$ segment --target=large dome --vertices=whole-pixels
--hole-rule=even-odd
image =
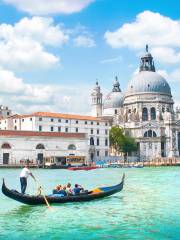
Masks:
[[[121,91],[119,82],[117,78],[117,76],[114,85],[113,83],[113,88],[112,92],[111,92],[107,95],[105,99],[103,108],[106,109],[116,108],[120,108],[123,104],[124,96]]]
[[[127,88],[126,95],[134,94],[139,93],[146,93],[150,92],[153,93],[157,93],[169,95],[171,96],[171,90],[169,85],[165,79],[162,76],[155,72],[151,71],[142,71],[133,77],[133,78],[129,83]]]

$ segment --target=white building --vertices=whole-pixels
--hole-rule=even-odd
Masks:
[[[72,156],[78,156],[78,158],[83,158],[87,161],[89,155],[88,150],[88,146],[87,135],[83,133],[71,133],[49,132],[22,131],[0,130],[0,144],[1,148],[0,155],[0,164],[14,164],[25,163],[28,159],[30,162],[35,164],[38,163],[43,164],[43,158],[46,157],[57,156],[61,162],[67,163],[65,160]]]
[[[22,134],[23,130],[26,138],[26,146],[24,143],[22,137],[21,140],[22,140],[20,146],[16,141],[16,137],[9,136],[9,140],[4,143],[11,145],[11,143],[14,139],[12,150],[13,153],[16,148],[16,152],[21,151],[20,157],[17,158],[17,154],[12,153],[10,158],[10,163],[16,161],[16,162],[24,156],[23,158],[29,158],[30,155],[32,159],[38,159],[42,158],[42,156],[35,154],[33,145],[37,145],[39,140],[32,142],[32,138],[28,135],[30,132],[35,134],[38,133],[42,138],[42,134],[60,134],[60,137],[58,141],[58,145],[61,146],[61,142],[66,142],[65,147],[60,151],[56,151],[56,156],[66,156],[64,151],[68,149],[67,146],[74,144],[75,146],[79,144],[78,138],[75,140],[77,142],[76,144],[66,138],[63,141],[63,137],[69,134],[73,134],[78,137],[78,133],[79,134],[85,134],[86,136],[83,141],[84,148],[75,148],[80,151],[73,154],[79,154],[76,156],[85,156],[87,161],[93,161],[97,159],[101,159],[108,156],[109,146],[109,122],[97,117],[76,115],[45,112],[36,112],[36,113],[25,115],[14,115],[0,120],[0,137],[4,130],[10,130],[14,133]],[[47,136],[45,139],[41,138],[41,144],[47,144],[46,153],[55,155],[53,144],[51,144],[52,140],[47,140]],[[3,159],[3,151],[1,151],[1,155]],[[44,154],[43,157],[47,157],[47,154]],[[29,150],[27,152],[27,145]],[[31,153],[31,152],[33,152],[33,157]]]
[[[113,86],[113,90],[106,96],[102,106],[102,116],[107,119],[109,119],[111,124],[118,125],[124,129],[126,133],[135,138],[137,142],[139,151],[136,154],[140,160],[147,160],[158,157],[168,157],[179,156],[180,152],[180,109],[178,108],[174,112],[174,102],[172,96],[170,87],[167,81],[160,75],[156,72],[152,55],[148,51],[148,46],[146,46],[146,53],[141,57],[140,64],[139,73],[135,75],[129,83],[124,93],[121,92],[120,86],[117,77]],[[98,113],[101,112],[98,108]]]

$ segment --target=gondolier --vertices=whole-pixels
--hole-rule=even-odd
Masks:
[[[31,172],[28,167],[28,165],[25,165],[20,174],[20,179],[21,189],[21,193],[24,194],[25,194],[26,189],[27,185],[27,179],[29,175],[36,181],[35,177],[34,176]]]

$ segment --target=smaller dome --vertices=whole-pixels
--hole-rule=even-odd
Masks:
[[[122,92],[112,92],[108,94],[105,99],[103,107],[104,109],[113,108],[118,108],[122,107],[124,98],[124,94],[123,96]]]
[[[104,103],[104,109],[115,108],[120,108],[123,104],[124,96],[122,92],[121,91],[119,82],[117,77],[115,77],[115,83],[114,81],[112,92],[109,93],[106,97]]]

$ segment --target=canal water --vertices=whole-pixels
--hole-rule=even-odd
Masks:
[[[125,184],[123,191],[115,195],[104,199],[83,203],[65,204],[58,206],[53,206],[53,211],[51,211],[44,206],[27,206],[7,198],[0,193],[0,239],[12,239],[30,240],[41,239],[45,240],[58,239],[68,240],[111,239],[124,239],[153,240],[180,239],[180,167],[153,167],[155,168],[127,169],[98,169],[90,171],[80,171],[74,172],[66,170],[54,170],[32,169],[33,173],[45,188],[46,193],[50,193],[52,188],[58,184],[65,184],[69,182],[82,184],[85,188],[89,189],[98,186],[114,185],[120,181],[124,171],[126,175]],[[20,189],[19,182],[19,175],[20,169],[0,169],[0,180],[5,177],[7,185],[11,188],[16,189]],[[29,178],[27,193],[36,193],[36,187],[32,179]]]

